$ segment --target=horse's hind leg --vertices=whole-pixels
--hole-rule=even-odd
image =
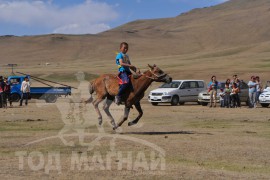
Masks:
[[[128,119],[129,111],[130,113],[130,108],[126,106],[125,105],[124,113],[124,117],[122,119],[118,124],[118,126],[120,126]]]
[[[103,108],[106,114],[111,121],[111,123],[113,127],[113,129],[116,129],[117,127],[115,123],[115,121],[111,114],[109,110],[109,108],[113,102],[113,101],[109,96],[105,101],[104,107]]]
[[[138,122],[143,115],[143,112],[141,107],[140,102],[136,102],[138,103],[135,103],[135,106],[137,110],[139,113],[139,114],[136,119],[128,123],[128,127],[129,126],[139,123]]]
[[[98,115],[98,120],[100,126],[102,123],[102,116],[100,111],[98,107],[98,105],[101,101],[105,100],[101,98],[99,99],[97,99],[94,101],[93,102],[94,107]]]

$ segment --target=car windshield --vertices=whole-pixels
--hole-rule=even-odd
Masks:
[[[19,84],[20,80],[19,78],[12,78],[14,79],[10,79],[10,83],[13,85],[14,84]]]
[[[166,83],[160,86],[160,88],[178,88],[181,83],[181,81],[177,81],[177,82]]]

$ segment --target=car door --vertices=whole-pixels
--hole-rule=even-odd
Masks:
[[[180,88],[179,95],[178,93],[180,100],[180,102],[187,102],[189,98],[190,90],[191,92],[190,88],[190,84],[189,81],[185,81],[181,84]]]
[[[196,102],[198,97],[198,95],[200,91],[199,86],[197,81],[191,81],[189,82],[190,86],[189,97],[188,96],[189,100],[187,101],[192,102]]]

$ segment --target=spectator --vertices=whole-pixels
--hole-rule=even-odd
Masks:
[[[224,104],[224,99],[225,93],[221,87],[219,95],[220,97],[220,107],[223,107],[221,108],[225,107]]]
[[[259,103],[259,97],[262,92],[263,92],[263,88],[262,84],[260,80],[260,77],[258,76],[256,76],[256,81],[257,85],[256,90],[256,104]]]
[[[230,79],[227,79],[225,83],[224,92],[225,96],[224,94],[224,106],[228,108],[231,106],[231,100],[230,96],[231,92],[231,88]]]
[[[7,106],[7,101],[9,101],[11,108],[12,106],[11,91],[11,87],[9,81],[8,83],[8,79],[6,76],[4,79],[5,86],[4,91],[4,101],[6,108]]]
[[[211,80],[208,85],[208,91],[210,94],[210,107],[211,109],[212,105],[214,101],[214,107],[216,107],[216,98],[217,94],[218,82],[216,79],[216,76],[212,76]]]
[[[239,95],[238,96],[239,90],[239,89],[237,85],[237,83],[233,83],[232,85],[231,96],[232,103],[232,107],[237,108],[235,107],[240,107],[238,103],[238,99]]]
[[[238,89],[239,92],[235,95],[236,101],[238,107],[241,107],[240,95],[239,94],[241,93],[241,89],[240,82],[241,82],[238,77],[237,75],[233,75],[233,80],[230,82],[233,83],[231,84],[236,83],[236,85]]]
[[[256,108],[256,94],[257,90],[255,89],[257,89],[257,85],[258,85],[256,82],[256,78],[255,76],[251,76],[251,79],[248,84],[249,88],[249,108]]]
[[[0,76],[0,108],[4,107],[4,85],[3,78],[4,77]]]
[[[25,105],[28,105],[28,99],[30,92],[30,83],[28,78],[27,75],[24,79],[23,83],[22,81],[21,90],[22,94],[20,102],[20,106],[22,106],[23,100],[24,98],[25,100]]]

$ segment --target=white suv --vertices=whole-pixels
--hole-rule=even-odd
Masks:
[[[170,83],[166,83],[161,86],[157,89],[151,91],[148,97],[148,101],[152,103],[152,105],[158,105],[158,103],[170,103],[174,106],[178,104],[182,105],[186,102],[198,102],[198,93],[207,89],[203,80],[174,80]]]

